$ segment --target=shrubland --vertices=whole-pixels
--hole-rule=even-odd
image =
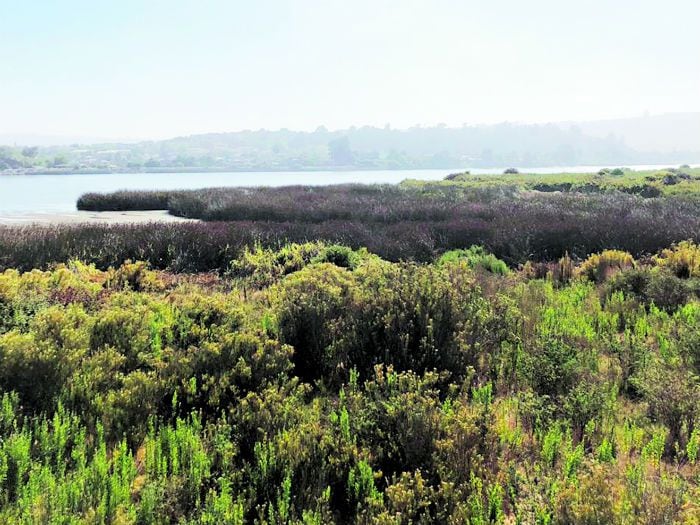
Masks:
[[[507,171],[500,175],[478,175],[467,172],[450,174],[443,182],[429,182],[418,180],[408,180],[403,183],[404,187],[445,186],[459,186],[463,188],[471,188],[501,186],[514,188],[519,190],[549,193],[553,192],[599,194],[619,192],[649,198],[673,195],[697,196],[700,191],[700,169],[684,165],[678,168],[671,168],[656,170],[632,170],[624,168],[603,169],[595,173],[553,173],[521,174],[516,171],[512,172]]]
[[[276,246],[250,238],[221,255],[217,273],[164,272],[168,264],[124,261],[114,255],[85,262],[45,257],[44,269],[6,268],[0,275],[0,521],[4,523],[377,523],[528,523],[551,524],[630,523],[696,523],[700,512],[700,410],[700,281],[696,270],[700,248],[692,240],[665,247],[652,257],[602,250],[579,262],[568,256],[512,268],[482,247],[467,245],[429,261],[389,261],[370,250],[318,241]],[[192,243],[205,228],[225,228],[218,224],[184,225]],[[53,245],[31,236],[37,251]]]
[[[228,189],[86,195],[79,206],[92,209],[166,209],[201,221],[165,224],[0,227],[0,523],[33,523],[488,524],[697,524],[700,514],[700,209],[695,171],[683,169],[641,174],[618,169],[596,175],[536,176],[513,173],[487,177],[457,174],[442,182],[407,181],[401,185]]]

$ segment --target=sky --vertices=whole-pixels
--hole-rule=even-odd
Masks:
[[[111,138],[152,139],[200,133],[262,128],[312,130],[321,125],[332,129],[369,125],[403,128],[417,125],[590,120],[700,110],[700,3],[696,0],[528,0],[113,0],[0,0],[0,134],[33,134]]]

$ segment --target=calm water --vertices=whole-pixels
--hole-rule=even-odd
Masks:
[[[74,211],[78,197],[85,192],[107,192],[119,190],[178,189],[194,189],[207,187],[307,185],[354,183],[397,183],[408,178],[428,180],[439,180],[455,170],[403,170],[399,171],[361,171],[271,172],[205,173],[147,173],[71,175],[42,175],[0,176],[0,216],[47,213],[64,213]],[[540,173],[579,172],[597,172],[600,166],[573,166],[567,167],[533,168],[526,171]],[[502,173],[502,168],[494,169],[471,169],[473,174],[493,174]],[[636,169],[654,169],[661,166],[637,166]]]

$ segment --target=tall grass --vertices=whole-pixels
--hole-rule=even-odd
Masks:
[[[163,210],[168,209],[169,198],[179,192],[167,191],[119,191],[106,194],[98,193],[87,193],[81,196],[77,202],[77,210],[94,211],[122,211],[145,210]]]
[[[102,268],[120,264],[127,259],[148,261],[154,268],[168,268],[175,271],[198,271],[221,270],[245,247],[255,244],[275,248],[287,243],[319,240],[347,245],[354,248],[364,247],[389,260],[410,259],[427,262],[445,251],[481,245],[512,266],[528,261],[555,261],[566,254],[579,259],[606,249],[624,250],[637,257],[656,252],[684,239],[700,241],[700,202],[682,198],[647,199],[626,195],[547,194],[531,199],[496,198],[487,203],[456,203],[442,216],[438,205],[419,212],[407,206],[380,213],[393,217],[403,216],[404,220],[362,220],[368,216],[379,216],[379,209],[355,213],[346,207],[350,218],[341,219],[342,214],[319,205],[312,213],[327,220],[304,221],[303,214],[313,206],[300,206],[284,221],[280,201],[272,200],[269,207],[261,210],[250,206],[239,213],[244,221],[128,225],[83,225],[0,227],[0,268],[14,267],[28,269],[76,258],[94,263]],[[419,214],[412,220],[404,219],[410,213]],[[269,220],[269,211],[279,221]]]
[[[579,259],[606,249],[624,250],[636,257],[657,252],[681,240],[700,241],[700,200],[690,195],[648,198],[620,191],[596,193],[576,192],[531,192],[507,181],[492,184],[485,180],[473,185],[469,182],[431,183],[408,182],[401,185],[345,185],[318,187],[296,186],[277,188],[222,188],[167,192],[122,192],[84,195],[78,204],[81,209],[103,210],[164,209],[180,216],[202,219],[204,223],[107,226],[88,225],[43,227],[0,228],[0,268],[15,267],[28,269],[76,258],[104,267],[121,264],[127,259],[148,261],[153,267],[182,271],[224,270],[243,247],[257,244],[274,249],[288,242],[322,241],[366,248],[389,260],[408,259],[430,261],[446,251],[480,245],[512,266],[529,261],[556,261],[566,254]]]
[[[345,220],[393,223],[403,221],[443,221],[455,216],[479,214],[479,209],[473,208],[479,201],[490,200],[483,192],[479,192],[481,198],[463,199],[463,192],[446,191],[429,192],[390,185],[339,185],[322,187],[296,186],[276,188],[226,188],[202,190],[180,193],[170,200],[170,212],[175,215],[212,221],[227,220],[259,220],[287,222],[320,222],[332,220]]]

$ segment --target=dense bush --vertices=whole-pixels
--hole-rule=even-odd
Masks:
[[[324,250],[323,244],[319,243],[294,244],[284,246],[278,250],[261,247],[259,244],[252,248],[245,247],[240,255],[231,262],[227,274],[253,288],[261,288],[271,285],[285,275],[300,270],[314,259],[318,258]]]
[[[693,295],[700,296],[700,286],[697,282],[693,283],[679,278],[667,271],[644,269],[632,270],[623,272],[611,280],[608,288],[609,292],[623,292],[627,297],[636,299],[646,306],[654,305],[667,310],[674,310],[679,306],[685,304]]]
[[[347,268],[351,270],[355,269],[357,266],[366,255],[362,253],[359,253],[346,246],[336,245],[332,245],[324,248],[314,260],[317,262],[327,262],[343,268]]]
[[[178,275],[154,270],[142,262],[132,262],[103,271],[77,261],[48,271],[0,272],[0,522],[7,523],[617,523],[694,523],[699,512],[700,302],[693,292],[679,298],[655,280],[693,287],[694,277],[677,277],[668,253],[621,269],[604,281],[575,278],[592,264],[566,271],[567,279],[538,278],[530,271],[488,272],[473,261],[490,260],[482,249],[470,249],[431,264],[394,263],[342,246],[308,242],[271,249],[260,246],[240,250],[226,275]],[[627,258],[600,254],[600,258],[616,261]]]
[[[303,379],[333,381],[346,379],[352,368],[366,376],[378,364],[388,364],[400,371],[411,370],[422,373],[436,368],[450,374],[453,380],[463,377],[468,365],[477,363],[481,352],[486,352],[486,341],[475,347],[476,332],[489,324],[490,315],[487,305],[476,295],[472,279],[465,277],[466,265],[429,268],[412,265],[391,265],[375,261],[370,261],[352,273],[334,266],[324,265],[308,267],[280,283],[272,292],[281,340],[295,348],[296,371]]]

